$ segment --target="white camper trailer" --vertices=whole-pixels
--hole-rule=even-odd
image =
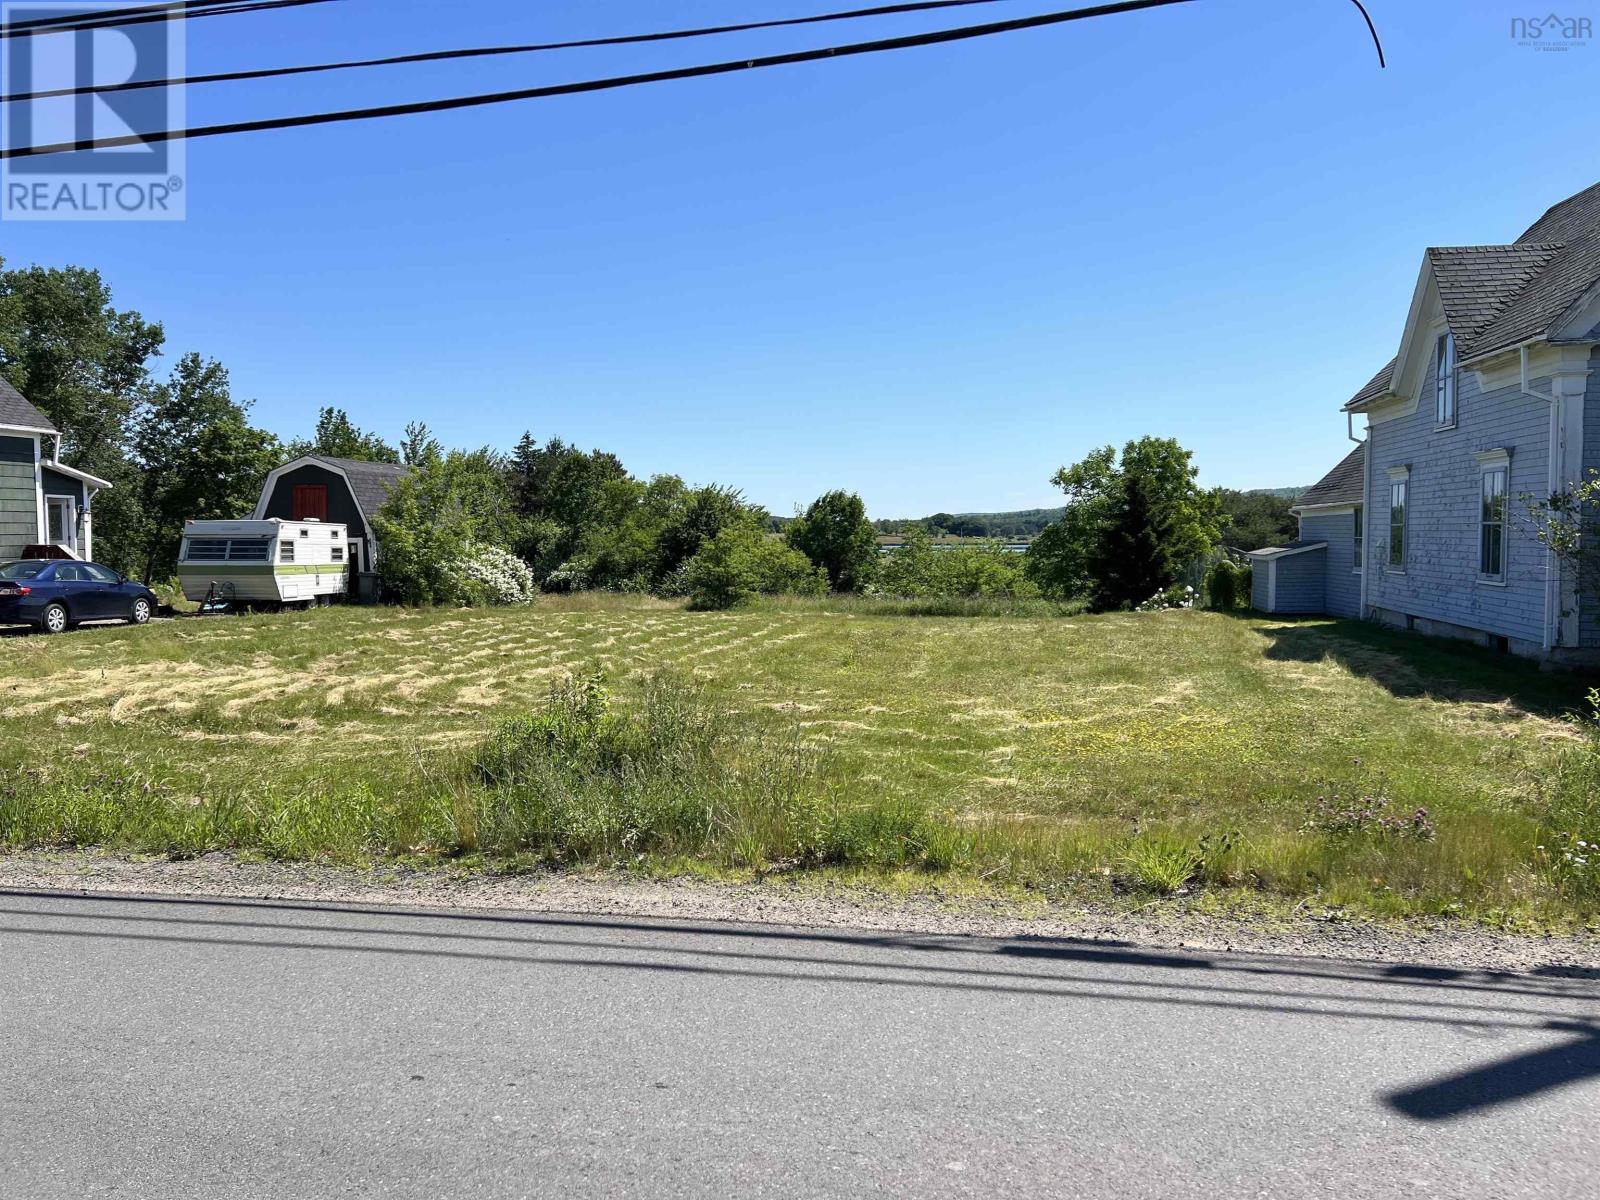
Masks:
[[[347,526],[311,520],[295,521],[271,519],[234,521],[192,520],[185,523],[178,571],[184,595],[192,601],[220,602],[239,609],[256,608],[303,607],[329,603],[347,591]]]

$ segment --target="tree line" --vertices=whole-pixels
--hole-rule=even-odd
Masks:
[[[1017,514],[1018,522],[941,515],[900,525],[905,547],[883,555],[859,495],[828,490],[794,517],[777,518],[726,484],[692,486],[674,474],[637,479],[615,454],[525,434],[510,451],[448,449],[424,424],[411,424],[396,445],[358,426],[337,406],[324,407],[311,435],[286,440],[251,423],[249,403],[235,399],[223,364],[193,352],[181,355],[163,379],[154,370],[166,346],[163,327],[130,310],[118,310],[100,273],[82,267],[5,269],[0,263],[0,372],[62,429],[62,460],[112,482],[94,504],[98,557],[128,574],[159,581],[174,571],[184,520],[236,518],[252,510],[269,470],[306,453],[411,465],[373,522],[383,547],[381,570],[388,595],[407,603],[451,603],[519,592],[524,577],[540,591],[611,590],[690,598],[697,606],[722,607],[771,593],[869,592],[889,596],[977,596],[1082,599],[1097,608],[1131,607],[1174,585],[1183,571],[1227,541],[1242,550],[1293,536],[1287,499],[1199,488],[1189,453],[1171,439],[1142,438],[1116,452],[1108,446],[1059,471],[1053,481],[1066,494],[1063,508]],[[996,543],[935,550],[928,535],[1034,536],[1026,555],[1009,553]]]

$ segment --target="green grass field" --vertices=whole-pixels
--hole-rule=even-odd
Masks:
[[[132,850],[194,852],[211,844],[289,856],[487,858],[441,811],[460,801],[462,768],[499,720],[544,706],[552,683],[574,672],[603,671],[624,713],[652,670],[691,671],[738,724],[745,758],[767,747],[796,747],[814,760],[835,805],[916,810],[940,841],[873,869],[966,884],[1112,897],[1183,890],[1215,901],[1312,902],[1382,913],[1454,912],[1486,919],[1584,920],[1597,910],[1591,893],[1562,884],[1537,848],[1547,838],[1546,793],[1582,742],[1569,715],[1582,712],[1585,683],[1470,648],[1334,621],[1289,622],[1197,612],[1069,617],[918,617],[829,602],[698,614],[658,601],[574,596],[520,610],[426,611],[338,608],[294,615],[167,621],[150,627],[0,639],[6,696],[0,720],[0,841],[33,846],[105,841]],[[731,870],[762,864],[761,850],[721,848],[716,840],[647,849],[645,868]],[[1437,836],[1340,825],[1326,814],[1343,806],[1401,818],[1426,807]]]

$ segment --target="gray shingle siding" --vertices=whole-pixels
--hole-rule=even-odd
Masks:
[[[1321,560],[1326,572],[1324,595],[1327,613],[1343,617],[1356,617],[1360,615],[1360,575],[1356,572],[1354,528],[1354,516],[1352,511],[1306,515],[1300,518],[1300,540],[1308,542],[1326,541],[1328,545],[1325,555],[1309,554],[1301,557]]]
[[[1547,486],[1549,413],[1546,403],[1520,396],[1516,384],[1481,394],[1472,371],[1461,371],[1457,391],[1457,427],[1435,431],[1431,391],[1411,415],[1373,425],[1370,432],[1371,469],[1369,474],[1367,557],[1371,565],[1367,601],[1371,607],[1538,643],[1543,638],[1544,554],[1516,519],[1518,493],[1541,493]],[[1511,451],[1505,585],[1483,584],[1478,573],[1482,468],[1475,454],[1499,447]],[[1410,465],[1405,572],[1388,570],[1390,467]],[[1546,378],[1531,381],[1535,390],[1550,390]],[[1433,378],[1431,362],[1424,379]]]
[[[1318,614],[1326,611],[1325,580],[1328,573],[1329,557],[1325,549],[1317,549],[1300,553],[1285,555],[1276,560],[1277,579],[1275,612],[1287,614]]]

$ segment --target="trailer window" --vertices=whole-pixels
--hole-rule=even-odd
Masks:
[[[226,561],[228,543],[226,539],[190,539],[186,557],[192,561]]]
[[[209,539],[195,538],[188,541],[185,559],[191,562],[266,561],[270,554],[270,541],[258,539]]]
[[[279,561],[283,563],[293,563],[295,560],[295,543],[291,540],[285,540],[280,543],[280,552]]]
[[[335,563],[342,563],[344,558],[344,552],[342,548],[334,547],[332,550],[332,561]]]

